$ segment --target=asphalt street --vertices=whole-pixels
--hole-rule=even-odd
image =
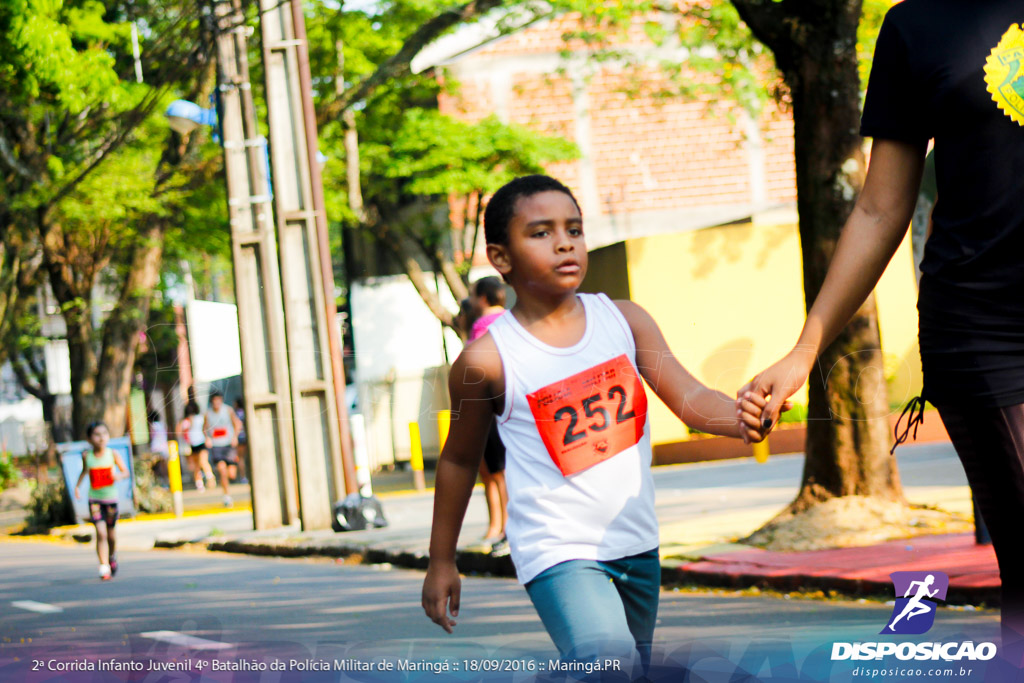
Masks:
[[[382,567],[352,566],[325,560],[284,560],[176,550],[131,551],[120,553],[121,571],[113,581],[100,582],[95,575],[96,561],[91,547],[25,541],[0,544],[0,680],[267,680],[377,680],[415,680],[408,674],[365,678],[353,673],[303,671],[301,662],[443,662],[460,667],[498,660],[547,662],[557,656],[522,588],[514,580],[468,577],[464,580],[462,613],[455,634],[449,637],[423,617],[419,595],[423,573]],[[832,642],[886,639],[877,635],[890,615],[891,607],[877,603],[813,600],[762,595],[663,591],[656,634],[656,658],[675,662],[682,658],[697,669],[725,670],[754,655],[754,668],[783,666],[790,659],[798,667],[831,667],[822,680],[849,680],[850,662],[828,662]],[[995,640],[998,629],[997,612],[941,609],[927,640]],[[108,662],[148,662],[145,670],[80,678],[53,668],[86,658]],[[214,672],[215,661],[221,666],[279,662],[283,672]],[[152,669],[152,661],[188,663],[192,676],[163,678]],[[510,673],[508,678],[496,677],[481,680],[520,680]],[[694,680],[730,680],[712,675]]]

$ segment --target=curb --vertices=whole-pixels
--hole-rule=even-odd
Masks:
[[[302,557],[323,557],[354,560],[361,564],[386,564],[409,569],[426,570],[429,562],[428,554],[402,550],[390,550],[359,545],[344,545],[318,546],[297,544],[293,545],[283,545],[227,539],[222,541],[201,541],[207,550],[230,553],[293,558]],[[470,574],[484,574],[504,578],[516,578],[515,570],[510,557],[498,557],[476,552],[458,551],[455,558],[461,573]]]

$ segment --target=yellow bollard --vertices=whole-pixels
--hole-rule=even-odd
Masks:
[[[418,422],[410,422],[409,426],[411,453],[410,464],[413,472],[414,488],[417,490],[425,490],[425,485],[424,466],[423,459],[421,437]]]
[[[755,461],[762,464],[768,462],[770,452],[767,436],[762,442],[752,444],[752,447]]]
[[[440,410],[437,414],[438,429],[439,435],[439,451],[443,449],[449,433],[450,428],[451,410]]]
[[[175,515],[179,518],[183,516],[183,502],[182,483],[179,450],[178,444],[176,440],[168,440],[168,447],[169,456],[168,461],[168,472],[169,484],[172,495]]]

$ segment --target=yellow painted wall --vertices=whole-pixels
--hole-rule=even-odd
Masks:
[[[791,221],[736,224],[696,231],[630,240],[626,244],[631,299],[648,310],[660,326],[673,352],[687,369],[706,384],[731,396],[752,376],[787,352],[796,340],[804,320],[804,300],[798,230]],[[897,400],[920,388],[920,368],[917,352],[916,290],[908,240],[900,249],[878,287],[878,305],[887,366],[897,377],[890,399]],[[667,443],[687,439],[686,427],[658,400],[651,400],[652,442]],[[793,399],[806,404],[806,389],[802,389]]]
[[[620,242],[591,251],[588,254],[588,268],[586,277],[578,291],[588,293],[603,293],[613,299],[631,299],[631,294],[629,288],[629,276],[627,256],[627,246],[625,242]]]

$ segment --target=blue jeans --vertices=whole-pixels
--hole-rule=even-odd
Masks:
[[[598,662],[610,657],[624,660],[623,666],[630,666],[637,654],[644,671],[648,669],[659,598],[661,570],[658,549],[610,561],[574,560],[566,561],[545,570],[525,586],[542,622],[565,661],[582,662]]]

